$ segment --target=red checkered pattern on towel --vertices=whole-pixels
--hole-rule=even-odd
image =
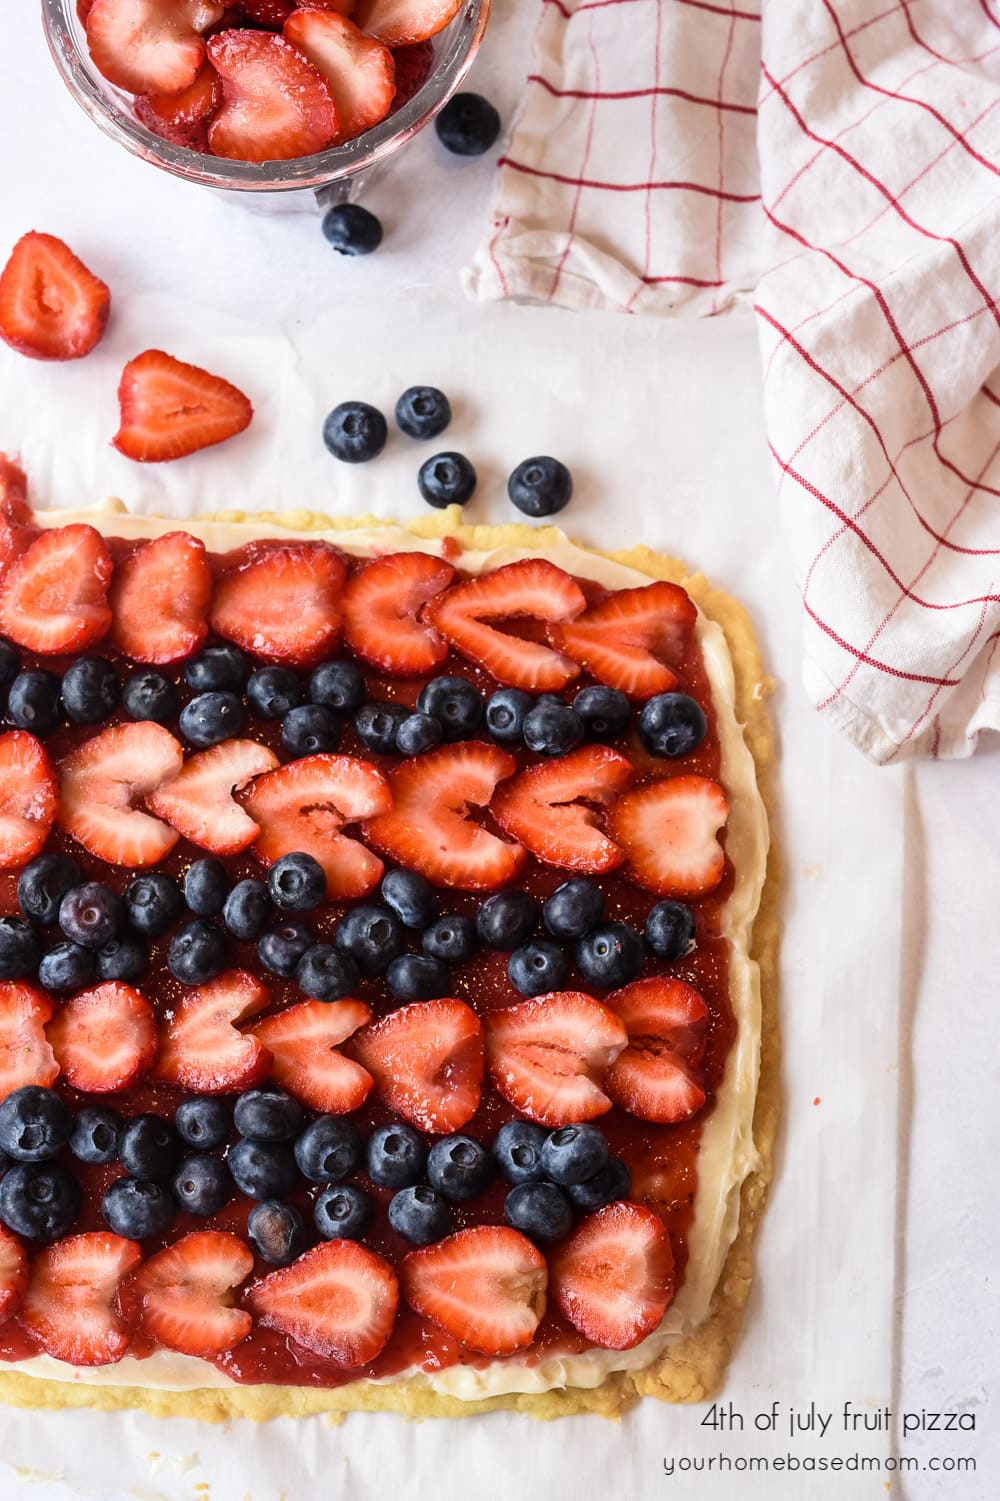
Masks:
[[[527,99],[502,162],[494,226],[467,279],[473,293],[634,312],[711,314],[750,304],[757,313],[764,373],[766,419],[784,519],[803,589],[806,688],[815,704],[873,758],[885,763],[913,753],[956,757],[973,751],[980,730],[1000,723],[1000,0],[764,0],[762,10],[751,0],[544,0]]]

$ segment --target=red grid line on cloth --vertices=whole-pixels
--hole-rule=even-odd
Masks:
[[[650,151],[648,175],[650,180],[655,180],[657,174],[658,154],[658,142],[657,125],[659,94],[654,92],[650,114]],[[653,56],[653,68],[654,88],[659,85],[662,38],[662,0],[656,0],[656,23]],[[650,271],[652,226],[651,217],[652,193],[647,191],[644,209],[645,229],[643,271],[643,281]],[[637,285],[636,291],[626,310],[631,310],[640,289]]]
[[[940,695],[943,685],[937,685],[930,696],[924,710],[913,722],[901,740],[884,759],[882,764],[889,764],[898,758],[907,744],[913,739],[919,728],[931,714],[934,705]],[[980,612],[978,623],[975,631],[960,654],[954,660],[947,670],[950,674],[958,670],[973,649],[986,622],[986,608],[985,603]],[[940,745],[940,725],[938,724],[932,751],[933,758],[937,758]]]
[[[802,72],[811,67],[818,61],[839,49],[840,43],[835,38],[829,44],[804,58],[778,80],[783,85],[789,83]],[[898,5],[894,3],[890,7],[858,24],[846,33],[849,39],[857,36],[884,20],[895,16],[898,12]],[[769,85],[767,89],[762,90],[757,104],[762,106],[776,89]]]
[[[615,183],[544,170],[505,156],[500,158],[498,166],[509,166],[512,170],[563,184],[570,187],[620,193],[676,190],[722,198],[726,201],[740,203],[755,203],[760,201],[760,194],[740,194],[729,192],[719,193],[718,189],[704,184],[678,180]]]
[[[556,269],[549,293],[549,300],[553,299],[558,288],[566,260],[572,247],[582,191],[585,183],[582,177],[576,181],[572,208],[569,219],[566,241]],[[592,102],[587,128],[581,171],[585,172],[592,150],[597,109],[597,99]],[[592,22],[589,28],[588,42],[594,74],[595,85],[599,88],[601,76],[599,56],[594,39]]]
[[[576,88],[558,88],[541,75],[534,73],[527,76],[526,82],[540,86],[554,98],[567,98],[583,100],[597,99],[603,101],[630,101],[642,98],[672,97],[693,104],[756,117],[756,106],[744,105],[697,95],[680,88],[665,86],[619,90],[595,91]]]
[[[600,9],[619,4],[642,3],[642,0],[587,0],[575,7],[565,4],[563,0],[543,0],[544,4],[553,6],[568,20],[583,12]],[[763,19],[760,13],[731,9],[711,3],[710,0],[673,0],[673,3],[724,16],[732,16],[738,19],[759,22]]]
[[[988,0],[978,0],[979,5],[987,19],[991,24],[1000,29],[1000,21],[994,16],[989,8]]]
[[[718,165],[717,185],[719,192],[716,207],[715,256],[715,273],[718,280],[723,282],[722,271],[723,199],[725,156],[725,117],[720,108],[716,113],[717,133]],[[718,77],[717,98],[721,100],[725,84],[725,76],[732,52],[735,29],[735,17],[729,23],[724,51]],[[716,312],[716,299],[713,298],[711,311]]]

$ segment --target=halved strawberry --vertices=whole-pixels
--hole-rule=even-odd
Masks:
[[[28,731],[14,730],[0,735],[0,870],[16,869],[25,864],[40,852],[55,819],[58,803],[58,786],[54,770],[41,743]]]
[[[603,1088],[604,1075],[628,1043],[625,1024],[603,1004],[581,992],[553,992],[486,1015],[486,1061],[496,1089],[516,1109],[531,1120],[553,1128],[598,1117],[611,1109],[612,1102]]]
[[[112,616],[106,599],[112,572],[111,558],[102,536],[87,524],[73,524],[43,531],[8,568],[0,601],[0,631],[20,645],[39,653],[73,654],[100,641],[107,632]]]
[[[530,767],[497,787],[490,809],[500,826],[548,865],[594,873],[610,870],[623,862],[624,854],[602,831],[596,809],[605,806],[628,785],[632,769],[628,758],[604,745],[586,745],[562,757]]]
[[[169,462],[222,442],[246,429],[253,417],[253,407],[241,390],[222,378],[156,349],[150,349],[133,358],[123,369],[118,388],[120,426],[111,442],[121,454],[138,462]]]
[[[283,36],[309,60],[325,79],[334,103],[338,124],[337,142],[351,140],[383,119],[389,112],[395,92],[394,67],[391,52],[380,42],[365,35],[346,17],[322,8],[306,5],[293,11],[284,25]]]
[[[361,1030],[352,1040],[348,1050],[373,1076],[382,1099],[391,1110],[424,1131],[442,1133],[458,1130],[472,1118],[480,1103],[484,1061],[483,1029],[479,1019],[469,1006],[457,999],[444,998],[402,1006]]]
[[[76,0],[76,12],[81,24],[85,25],[88,15],[96,0]]]
[[[514,878],[525,863],[527,853],[518,845],[502,840],[470,819],[469,806],[487,807],[498,782],[517,768],[514,758],[495,745],[472,741],[444,745],[421,756],[405,761],[389,774],[392,808],[364,824],[363,835],[376,849],[439,885],[469,890],[493,890]]]
[[[443,595],[424,606],[421,618],[440,632],[465,657],[486,669],[498,682],[530,691],[557,691],[580,674],[578,663],[545,645],[498,629],[492,622],[515,624],[524,618],[549,622],[574,620],[585,608],[586,600],[578,584],[563,570],[539,556],[504,565],[493,571],[454,585]]]
[[[341,1239],[323,1242],[294,1261],[251,1285],[245,1302],[259,1325],[280,1331],[310,1352],[351,1369],[366,1365],[378,1356],[390,1339],[398,1306],[399,1290],[395,1271],[381,1256],[354,1241]]]
[[[295,1004],[255,1024],[250,1030],[273,1056],[269,1076],[311,1109],[337,1114],[346,1114],[362,1105],[372,1089],[373,1079],[366,1069],[337,1051],[337,1047],[371,1019],[371,1010],[363,1003],[350,998],[330,1003],[311,1000]]]
[[[420,551],[389,554],[365,564],[352,576],[343,595],[344,643],[359,658],[391,676],[415,676],[431,674],[448,657],[448,645],[435,630],[416,619],[421,606],[447,588],[454,576],[454,568],[447,562]]]
[[[352,900],[368,894],[376,887],[384,868],[382,862],[360,843],[340,833],[345,825],[386,812],[392,800],[387,781],[376,768],[352,756],[323,755],[306,757],[259,776],[238,793],[237,800],[261,829],[253,851],[268,866],[287,853],[300,852],[311,854],[322,864],[327,876],[327,894],[331,900]]]
[[[59,1066],[44,1029],[53,1012],[52,1002],[44,993],[20,981],[0,983],[0,1100],[24,1085],[51,1085],[59,1075]]]
[[[137,119],[157,136],[174,144],[204,151],[208,150],[208,122],[221,101],[222,95],[221,85],[213,68],[206,63],[188,88],[172,94],[140,94],[132,101]]]
[[[298,50],[280,36],[264,31],[229,30],[212,37],[208,44],[208,57],[222,80],[223,102],[209,128],[209,147],[216,156],[258,162],[307,156],[324,149],[336,139],[339,123],[336,108],[324,78]]]
[[[121,1279],[141,1262],[142,1253],[137,1242],[103,1231],[72,1236],[39,1250],[32,1259],[29,1283],[20,1315],[21,1324],[48,1355],[76,1366],[96,1366],[116,1363],[124,1356],[130,1342],[130,1331],[113,1306]]]
[[[406,1256],[400,1267],[401,1292],[413,1311],[434,1322],[468,1348],[487,1355],[504,1356],[529,1347],[545,1311],[548,1274],[545,1258],[523,1234],[505,1226],[479,1225],[462,1230]]]
[[[603,1349],[631,1349],[658,1328],[674,1293],[674,1270],[670,1239],[659,1217],[649,1209],[630,1202],[616,1201],[586,1217],[552,1255],[550,1266],[552,1296],[561,1313],[587,1338]]]
[[[437,34],[451,21],[461,7],[462,0],[359,0],[352,15],[360,29],[391,47],[415,44]]]
[[[0,1325],[14,1315],[20,1307],[28,1284],[28,1260],[22,1241],[4,1226],[0,1225]]]
[[[165,823],[134,806],[157,787],[178,775],[184,762],[181,744],[164,728],[150,720],[110,727],[82,743],[60,762],[60,805],[58,817],[62,827],[92,854],[110,864],[136,868],[153,865],[166,856],[177,842],[177,832]]]
[[[206,0],[95,0],[86,18],[87,43],[93,63],[110,83],[133,94],[167,94],[180,92],[192,85],[204,61],[205,45],[200,34],[220,19],[226,7]]]
[[[598,680],[635,698],[644,698],[673,689],[679,681],[673,667],[679,663],[691,638],[697,614],[694,604],[682,588],[663,580],[643,586],[615,591],[571,622],[552,625],[547,632],[550,643],[580,664]]]
[[[253,1271],[254,1257],[245,1243],[232,1233],[216,1230],[201,1230],[190,1233],[150,1257],[121,1288],[120,1304],[131,1325],[156,1344],[188,1355],[209,1358],[235,1347],[251,1332],[251,1315],[235,1305],[237,1291]]]
[[[252,1035],[237,1031],[236,1024],[262,1012],[271,1004],[271,994],[258,978],[245,971],[229,970],[205,985],[185,990],[171,1012],[167,1012],[161,1027],[159,1056],[153,1077],[190,1090],[212,1094],[236,1092],[260,1081],[267,1073],[271,1060],[269,1051]]]
[[[714,888],[722,878],[726,859],[716,837],[728,817],[729,803],[721,787],[713,780],[699,776],[681,776],[659,781],[622,795],[607,814],[608,833],[626,853],[625,874],[635,883],[659,896],[696,897]]]
[[[346,566],[343,557],[324,541],[262,547],[252,544],[228,556],[225,569],[217,579],[211,614],[212,628],[220,635],[267,661],[303,667],[314,665],[335,650],[340,638],[342,595]]]
[[[28,481],[23,467],[4,453],[0,451],[0,514],[7,520],[18,525],[27,526],[32,524],[34,517],[28,502]]]
[[[392,108],[397,109],[406,103],[419,91],[430,76],[434,65],[434,48],[430,39],[409,46],[393,47],[392,54],[394,63],[396,91]]]
[[[0,336],[13,348],[30,357],[49,360],[65,360],[84,357],[98,344],[106,326],[110,309],[110,291],[59,238],[32,230],[17,241],[0,276]]]
[[[134,987],[122,982],[112,981],[78,993],[64,1002],[47,1028],[47,1034],[64,1078],[71,1087],[85,1093],[105,1093],[128,1088],[152,1067],[157,1051],[157,1033],[154,1013],[148,1001]]]
[[[695,1073],[704,1052],[709,1013],[701,996],[691,985],[662,975],[634,982],[608,996],[605,1003],[625,1023],[629,1045],[615,1060],[605,1078],[604,1087],[616,1104],[638,1118],[663,1123],[670,1123],[686,1119],[704,1106],[706,1094]]]
[[[156,665],[178,661],[196,652],[204,642],[208,629],[207,618],[212,595],[212,575],[203,543],[186,532],[176,530],[145,543],[116,566],[109,593],[112,616],[110,639],[114,646],[135,661]]]
[[[191,842],[216,854],[232,854],[247,848],[259,834],[259,827],[232,797],[233,791],[244,787],[251,778],[276,768],[279,760],[267,747],[250,740],[239,739],[226,741],[189,757],[176,777],[150,793],[146,799],[146,807]]]

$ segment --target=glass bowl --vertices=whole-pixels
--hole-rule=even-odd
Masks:
[[[90,60],[84,28],[77,17],[75,0],[41,0],[45,35],[54,61],[72,96],[92,121],[113,140],[142,159],[186,181],[247,197],[243,201],[291,208],[289,194],[325,204],[354,197],[364,174],[387,161],[433,118],[462,83],[479,48],[493,0],[467,0],[447,27],[434,38],[434,64],[428,80],[399,110],[353,140],[307,157],[257,164],[216,157],[167,142],[144,127],[132,113],[130,96],[105,80]]]

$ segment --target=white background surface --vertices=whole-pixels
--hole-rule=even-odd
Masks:
[[[85,366],[41,367],[0,350],[0,446],[21,451],[40,496],[67,506],[113,491],[145,511],[312,504],[324,510],[414,515],[421,507],[412,478],[423,453],[398,439],[374,466],[336,466],[318,440],[323,413],[346,396],[390,406],[405,384],[434,380],[451,392],[457,416],[447,441],[474,456],[482,479],[469,519],[508,521],[502,477],[525,454],[554,449],[572,464],[578,487],[566,528],[589,543],[643,541],[688,557],[749,604],[776,679],[789,892],[784,957],[785,1127],[749,1318],[725,1395],[748,1415],[768,1405],[838,1407],[844,1399],[907,1410],[976,1412],[976,1434],[930,1433],[901,1451],[920,1459],[975,1454],[977,1475],[911,1474],[896,1492],[916,1501],[984,1501],[998,1492],[1000,1453],[990,1389],[1000,1308],[995,1280],[998,1040],[993,907],[1000,877],[996,748],[967,763],[877,773],[814,719],[798,688],[796,593],[779,540],[762,433],[753,331],[748,322],[687,325],[464,304],[456,280],[486,223],[490,162],[458,163],[420,139],[365,199],[386,221],[386,245],[367,262],[333,257],[309,214],[258,215],[170,179],[115,149],[76,111],[45,56],[34,6],[6,19],[0,64],[0,253],[32,226],[64,236],[109,282],[117,299],[109,335]],[[0,1467],[0,1497],[62,1501],[79,1494],[276,1501],[314,1494],[438,1494],[564,1498],[745,1495],[857,1501],[886,1495],[886,1476],[666,1478],[664,1454],[851,1453],[852,1442],[718,1437],[698,1427],[701,1411],[645,1405],[618,1430],[590,1420],[539,1428],[505,1418],[414,1427],[386,1418],[232,1431],[221,1445],[190,1424],[150,1425],[141,1420],[0,1413],[0,1459],[46,1476]],[[111,451],[117,373],[130,355],[156,344],[229,375],[251,394],[258,412],[251,431],[231,446],[161,469],[140,470]],[[472,80],[509,115],[526,65],[531,4],[501,4]],[[892,1454],[893,1433],[865,1452]]]

